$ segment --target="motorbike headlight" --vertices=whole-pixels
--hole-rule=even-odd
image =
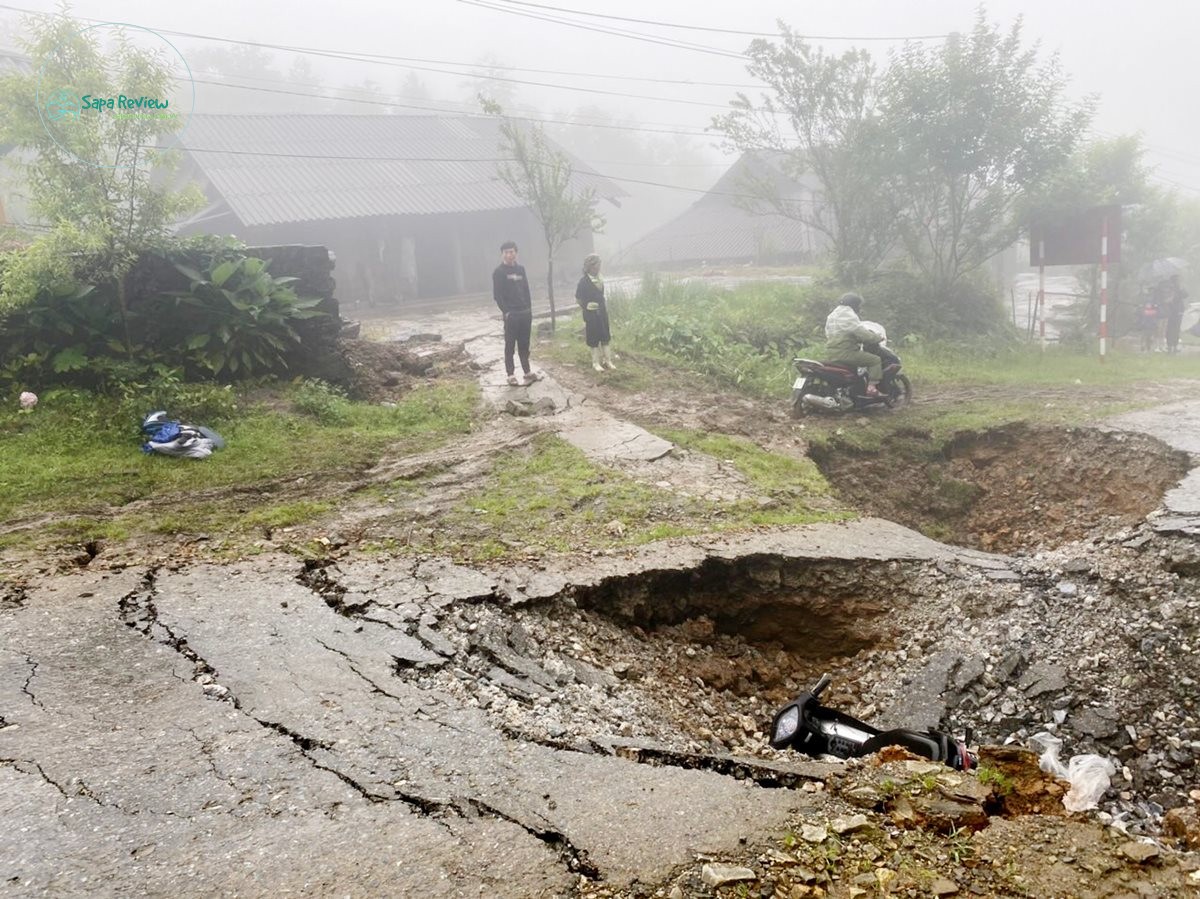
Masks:
[[[777,714],[772,728],[771,745],[776,748],[781,748],[789,743],[798,731],[800,723],[800,709],[798,705],[792,704],[787,707]]]

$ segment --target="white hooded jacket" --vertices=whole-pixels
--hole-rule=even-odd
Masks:
[[[878,343],[878,336],[870,329],[866,327],[852,307],[839,303],[826,318],[825,331],[827,350],[834,352],[847,351],[851,352],[858,351],[863,343]]]

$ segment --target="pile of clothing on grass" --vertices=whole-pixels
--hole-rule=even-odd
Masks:
[[[224,447],[225,440],[212,429],[202,426],[195,426],[170,419],[167,412],[159,410],[146,415],[141,425],[141,431],[146,440],[142,445],[142,451],[148,454],[157,453],[170,456],[203,459],[211,455],[214,450]]]

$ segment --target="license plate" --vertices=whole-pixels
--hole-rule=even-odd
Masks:
[[[807,378],[802,376],[796,379],[793,385],[793,389],[803,389],[806,383]]]

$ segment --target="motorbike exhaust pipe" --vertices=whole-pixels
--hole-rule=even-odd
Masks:
[[[830,410],[837,408],[838,404],[836,399],[832,397],[828,397],[811,394],[806,394],[801,398],[805,404],[812,407]]]

